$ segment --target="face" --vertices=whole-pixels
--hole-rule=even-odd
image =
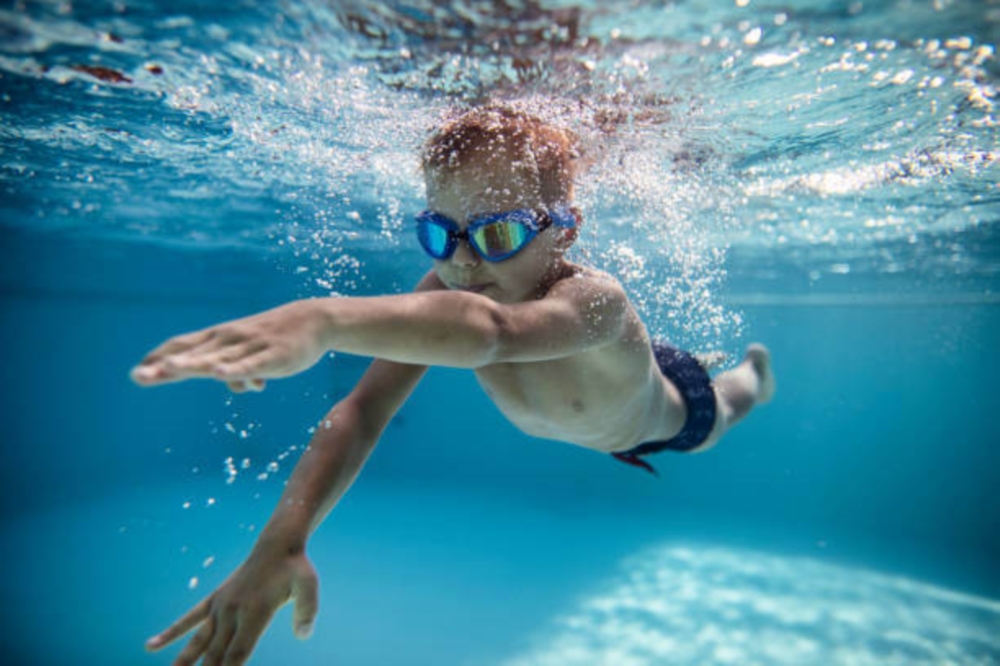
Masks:
[[[446,260],[435,260],[433,269],[447,288],[480,293],[499,302],[514,303],[533,299],[545,290],[562,265],[562,254],[575,237],[575,231],[551,226],[538,235],[520,252],[501,262],[486,262],[464,241],[460,241],[453,255]],[[452,219],[464,230],[470,218],[478,214],[508,211],[518,209],[545,209],[543,198],[536,181],[526,170],[513,167],[506,160],[495,160],[489,164],[473,163],[450,174],[431,173],[427,179],[427,195],[429,208]]]

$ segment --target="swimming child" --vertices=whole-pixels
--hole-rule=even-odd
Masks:
[[[353,482],[390,420],[415,389],[429,365],[472,368],[483,389],[512,423],[530,435],[564,441],[613,455],[621,461],[653,471],[644,456],[666,449],[692,453],[710,448],[756,404],[768,401],[775,390],[768,350],[752,344],[741,363],[711,380],[695,356],[662,342],[652,342],[619,283],[607,274],[569,262],[565,256],[585,220],[572,203],[578,156],[572,134],[515,109],[491,106],[473,109],[445,123],[429,140],[422,157],[429,209],[416,217],[416,235],[434,265],[410,294],[363,298],[321,298],[295,301],[259,314],[173,338],[150,353],[132,372],[133,381],[145,387],[194,378],[220,379],[236,392],[263,390],[266,381],[305,371],[331,350],[375,358],[354,389],[328,412],[294,470],[279,503],[246,561],[215,591],[146,645],[153,651],[198,628],[174,664],[244,664],[277,609],[294,598],[294,631],[301,638],[311,635],[318,610],[318,576],[306,554],[307,539]]]

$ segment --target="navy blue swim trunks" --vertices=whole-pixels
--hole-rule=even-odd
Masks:
[[[686,420],[680,432],[669,440],[645,442],[627,451],[611,454],[618,460],[644,469],[656,475],[656,469],[640,457],[665,450],[688,452],[705,442],[714,425],[716,417],[716,400],[709,375],[693,355],[660,341],[653,341],[652,350],[663,375],[675,385],[683,397],[687,410]]]

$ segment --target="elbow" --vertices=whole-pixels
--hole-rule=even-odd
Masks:
[[[513,334],[512,317],[508,306],[478,294],[454,293],[449,294],[450,306],[455,308],[454,317],[447,325],[439,326],[427,340],[429,348],[440,348],[440,357],[431,358],[424,362],[433,365],[444,365],[457,368],[476,369],[503,361],[505,350]]]
[[[488,299],[484,298],[486,302],[480,316],[476,318],[474,344],[470,345],[471,349],[469,367],[473,369],[493,364],[504,360],[505,342],[511,338],[511,321],[505,306]]]

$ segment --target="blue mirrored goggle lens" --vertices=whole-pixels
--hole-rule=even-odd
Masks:
[[[419,220],[418,227],[418,238],[427,253],[436,258],[443,259],[450,255],[454,248],[448,247],[452,244],[448,229],[436,221],[427,219]]]
[[[517,252],[525,246],[532,236],[527,227],[522,222],[502,221],[496,221],[477,228],[472,232],[470,240],[474,246],[485,259],[499,259],[507,257]]]

